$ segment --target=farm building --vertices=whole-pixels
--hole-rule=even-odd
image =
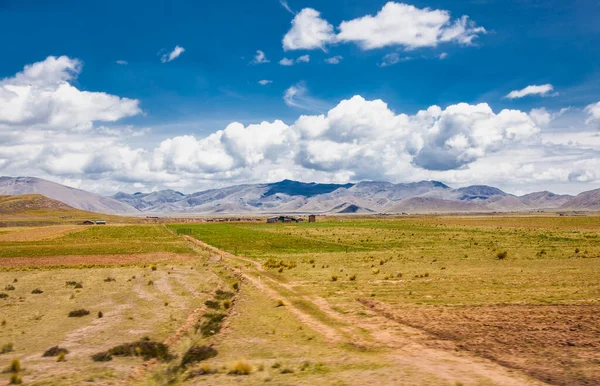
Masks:
[[[92,220],[86,220],[82,222],[82,225],[93,225],[96,223]]]
[[[94,223],[96,223],[96,225],[106,225],[106,221],[104,220],[98,220]]]
[[[308,221],[310,222],[308,223],[312,223],[316,222],[316,215],[309,215]]]
[[[291,223],[293,222],[298,223],[303,221],[303,219],[286,216],[275,216],[277,217],[272,217],[267,219],[267,223]]]

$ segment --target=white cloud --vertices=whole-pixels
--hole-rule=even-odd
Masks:
[[[439,59],[442,60],[446,58],[447,58],[448,54],[445,52],[444,52],[439,55]]]
[[[251,64],[262,64],[271,62],[266,58],[266,57],[265,53],[262,51],[257,49],[256,54]]]
[[[596,102],[598,103],[588,105],[585,109],[585,111],[588,115],[588,119],[586,121],[587,124],[597,121],[600,121],[600,102]]]
[[[128,65],[128,62],[124,60],[116,60],[116,62],[114,63],[121,65]]]
[[[336,65],[334,64],[339,64],[343,59],[343,57],[339,55],[334,56],[329,58],[326,58],[325,61],[326,63]]]
[[[64,56],[58,57],[50,56],[44,61],[25,66],[24,70],[13,77],[0,80],[0,124],[9,124],[14,127],[18,126],[62,130],[86,130],[91,128],[94,121],[114,122],[120,119],[141,113],[139,106],[139,101],[120,97],[100,92],[81,91],[70,84],[81,71],[82,66],[81,61]]]
[[[412,57],[402,57],[397,53],[389,53],[384,56],[378,66],[383,67],[394,65],[400,62],[413,60],[412,59]]]
[[[284,58],[279,61],[279,63],[280,65],[285,66],[292,66],[294,63],[294,59]]]
[[[290,7],[287,1],[285,0],[280,0],[280,3],[289,13],[294,14],[295,14]]]
[[[332,25],[320,17],[320,12],[310,8],[305,8],[298,13],[292,21],[292,27],[286,34],[283,39],[283,46],[284,50],[312,49],[324,49],[327,44],[335,41],[335,33]]]
[[[272,80],[268,80],[264,79],[266,80],[259,80],[258,83],[259,84],[263,86],[265,86],[274,82]]]
[[[306,54],[308,55],[303,55],[299,57],[296,59],[296,63],[309,63],[310,61],[310,55]]]
[[[530,85],[520,90],[514,90],[507,94],[506,98],[513,99],[522,98],[531,95],[550,96],[559,95],[556,93],[552,94],[548,94],[554,90],[553,85],[549,84],[542,85]]]
[[[578,131],[571,126],[561,131],[541,129],[564,111],[533,110],[528,114],[518,110],[495,111],[485,103],[475,105],[460,103],[444,107],[432,106],[416,113],[394,112],[383,100],[367,100],[357,95],[327,110],[325,103],[312,96],[302,82],[286,90],[285,101],[292,107],[324,112],[301,116],[290,125],[278,120],[248,125],[234,122],[205,136],[179,135],[154,144],[145,141],[145,149],[134,145],[149,129],[109,123],[96,126],[99,121],[113,122],[141,112],[137,101],[106,94],[80,91],[72,85],[81,70],[81,62],[67,57],[51,58],[29,66],[14,76],[0,81],[0,174],[47,177],[101,192],[112,193],[117,189],[144,190],[171,188],[192,191],[214,186],[279,180],[286,178],[334,182],[344,182],[368,179],[399,182],[434,179],[457,185],[483,183],[521,190],[546,189],[564,191],[582,190],[600,186],[600,138],[596,130]],[[574,110],[581,124],[596,112],[597,104],[592,104],[586,111]],[[72,94],[59,92],[61,87],[70,90]]]
[[[283,45],[285,50],[306,49],[324,49],[328,44],[346,42],[355,43],[365,50],[380,48],[388,46],[399,46],[409,49],[424,47],[434,47],[440,44],[449,42],[467,45],[471,45],[478,36],[486,33],[485,28],[476,26],[467,16],[452,20],[448,10],[443,10],[426,8],[420,9],[408,4],[393,2],[389,1],[375,16],[369,15],[343,22],[338,26],[339,33],[335,33],[333,26],[320,17],[320,13],[314,9],[308,8],[303,9],[293,20],[291,30],[284,36]]]
[[[184,48],[177,45],[170,53],[166,53],[162,55],[161,60],[162,63],[165,63],[170,62],[177,58],[183,53],[186,52]]]

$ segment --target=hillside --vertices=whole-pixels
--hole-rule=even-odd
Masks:
[[[59,201],[54,200],[38,194],[29,194],[27,195],[18,195],[0,196],[0,215],[14,215],[19,214],[23,215],[45,213],[54,213],[62,215],[68,213],[81,212]]]
[[[581,193],[575,197],[568,201],[564,203],[561,207],[561,209],[575,210],[598,211],[600,210],[600,189],[595,189],[597,190],[593,190]]]
[[[39,194],[66,204],[73,208],[93,212],[116,214],[132,214],[139,211],[128,204],[116,200],[112,198],[102,196],[79,189],[77,189],[34,177],[0,177],[0,195],[10,195]]]

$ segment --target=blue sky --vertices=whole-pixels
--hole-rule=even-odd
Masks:
[[[386,179],[398,182],[414,178],[437,178],[457,184],[478,183],[503,183],[508,190],[529,191],[545,185],[564,191],[579,191],[600,186],[593,169],[597,149],[585,138],[583,149],[542,149],[548,164],[535,163],[532,156],[544,144],[569,145],[542,135],[560,136],[575,132],[593,134],[598,130],[593,105],[600,101],[600,1],[517,0],[413,1],[388,8],[388,25],[370,30],[364,19],[385,9],[387,2],[367,0],[287,1],[289,11],[278,0],[213,2],[185,1],[87,1],[63,0],[59,2],[3,0],[0,4],[0,32],[3,37],[0,77],[7,84],[28,65],[63,56],[79,62],[76,76],[61,79],[81,92],[101,93],[137,101],[138,108],[106,117],[90,115],[86,133],[63,124],[61,142],[49,137],[60,128],[0,117],[5,132],[27,129],[42,133],[46,139],[35,144],[41,150],[30,163],[16,162],[7,148],[16,139],[6,140],[4,162],[0,164],[2,174],[30,173],[77,185],[85,183],[100,191],[150,189],[172,187],[191,190],[213,185],[260,181],[283,177],[344,182],[359,179]],[[70,158],[87,165],[79,170],[48,167],[52,160],[41,161],[40,154],[67,152],[73,142],[105,140],[136,152],[146,151],[147,164],[162,142],[188,135],[199,142],[236,121],[248,125],[279,120],[292,127],[302,114],[318,116],[358,94],[366,101],[383,100],[391,112],[412,116],[436,104],[442,109],[463,103],[473,106],[485,102],[496,115],[504,109],[518,110],[531,117],[531,109],[542,109],[547,116],[526,138],[539,137],[536,144],[517,143],[531,154],[516,168],[533,163],[539,176],[565,163],[564,159],[553,165],[555,152],[572,155],[568,162],[580,161],[579,170],[556,172],[554,178],[526,178],[507,182],[502,176],[489,177],[474,170],[477,164],[505,154],[505,161],[514,157],[507,153],[518,145],[505,146],[509,135],[495,143],[485,144],[466,133],[471,151],[461,153],[433,144],[447,138],[434,138],[421,132],[421,141],[411,148],[406,138],[396,138],[406,149],[377,164],[378,168],[388,168],[393,161],[408,163],[401,171],[379,172],[347,160],[317,160],[308,149],[323,143],[308,143],[300,131],[286,138],[288,157],[283,161],[269,156],[275,149],[257,144],[245,160],[225,160],[232,168],[207,167],[204,158],[195,158],[207,145],[187,150],[195,155],[184,162],[205,166],[147,165],[146,176],[135,177],[134,168],[126,177],[81,157]],[[408,25],[400,18],[433,17],[435,11],[444,12],[450,20],[441,27],[448,29],[465,14],[472,32],[470,39],[434,37],[435,43],[413,46],[402,37]],[[323,40],[320,48],[285,49],[282,39],[293,30],[292,20],[307,9],[317,12],[318,18],[333,29],[329,41]],[[360,135],[351,140],[334,138],[334,126],[313,141],[353,142],[363,146],[349,157],[368,158],[368,152],[383,152],[376,142]],[[549,84],[553,89],[512,99],[505,97],[512,91]],[[171,61],[160,61],[177,46],[185,50]],[[342,32],[341,23],[352,20],[361,22]],[[251,63],[260,49],[268,62]],[[286,102],[284,95],[293,87],[298,93]],[[377,45],[376,39],[388,41],[381,47],[365,47],[364,43]],[[373,133],[389,125],[374,121]],[[291,67],[279,64],[284,57],[295,61]],[[338,64],[325,63],[326,58],[341,57]],[[106,127],[121,132],[107,138]],[[64,143],[48,151],[49,142]],[[503,126],[497,129],[510,134],[512,128]],[[296,60],[309,54],[309,63]],[[402,131],[401,127],[391,126],[385,130]],[[452,138],[462,138],[458,128]],[[262,80],[272,81],[265,85],[257,83]],[[411,5],[417,13],[407,12]]]

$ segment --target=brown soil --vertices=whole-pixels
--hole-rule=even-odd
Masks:
[[[45,227],[41,227],[33,229],[31,228],[27,228],[0,235],[0,242],[14,242],[35,241],[51,239],[59,237],[69,233],[81,231],[87,229],[86,227],[74,225],[57,225],[59,226]]]
[[[370,299],[358,300],[378,313],[392,320],[423,330],[444,341],[451,342],[457,349],[469,351],[508,367],[520,370],[527,374],[544,382],[557,385],[600,385],[600,305],[517,305],[440,307],[395,307]],[[436,345],[436,341],[429,342]]]
[[[0,267],[38,267],[61,266],[118,265],[122,265],[170,261],[183,261],[193,259],[193,255],[183,255],[172,253],[161,252],[157,253],[135,254],[90,255],[53,256],[35,257],[20,257],[0,258]]]

